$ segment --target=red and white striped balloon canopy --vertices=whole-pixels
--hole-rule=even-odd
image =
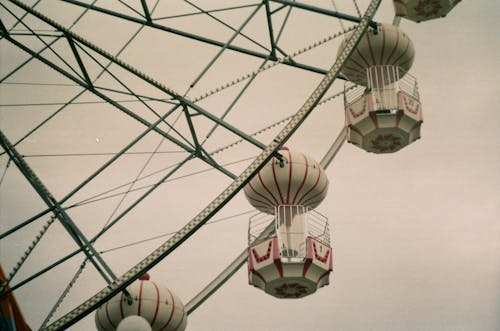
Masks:
[[[132,316],[139,316],[145,319],[150,325],[153,331],[172,331],[174,330],[181,331],[185,330],[187,323],[187,318],[184,306],[180,299],[166,287],[150,280],[147,274],[142,276],[139,280],[131,284],[127,289],[132,297],[133,303],[129,305],[126,298],[123,293],[118,294],[96,310],[95,316],[95,320],[98,331],[114,331],[125,318]]]
[[[348,80],[359,85],[367,85],[367,69],[374,66],[393,66],[401,68],[404,72],[408,72],[412,65],[415,57],[415,50],[412,40],[399,28],[390,24],[379,24],[377,32],[372,29],[367,31],[350,57],[346,62],[341,72]],[[347,37],[341,44],[339,48],[338,55],[343,50],[348,39]]]
[[[244,192],[248,200],[254,207],[263,212],[273,214],[276,206],[281,205],[301,205],[313,208],[319,205],[326,196],[328,189],[329,181],[324,170],[319,163],[303,153],[290,151],[286,146],[280,150],[284,162],[281,165],[279,160],[275,157],[267,164],[260,171],[244,188]]]

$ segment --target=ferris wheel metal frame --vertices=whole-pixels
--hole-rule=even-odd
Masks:
[[[74,0],[61,0],[69,4],[79,6],[121,19],[219,47],[221,52],[227,49],[247,55],[325,75],[320,83],[269,145],[265,145],[249,134],[245,133],[196,104],[197,101],[211,94],[192,100],[176,92],[63,26],[19,0],[8,0],[12,4],[24,12],[19,22],[28,14],[56,29],[57,35],[54,42],[60,38],[66,39],[79,69],[70,72],[43,56],[42,51],[35,51],[15,38],[0,20],[1,37],[30,55],[32,59],[37,59],[113,106],[145,126],[145,131],[63,198],[58,200],[51,194],[16,149],[17,142],[13,143],[0,131],[0,143],[12,162],[16,165],[47,205],[45,210],[0,235],[0,240],[41,217],[53,213],[52,222],[57,218],[80,248],[69,255],[22,282],[21,286],[82,251],[109,285],[43,330],[59,330],[69,327],[125,288],[136,279],[161,261],[204,225],[216,213],[274,156],[280,158],[278,150],[294,133],[318,104],[340,73],[341,68],[369,26],[376,28],[376,24],[372,19],[377,10],[381,0],[371,0],[363,16],[356,17],[300,3],[283,0],[261,1],[255,8],[255,12],[263,7],[268,16],[269,31],[272,47],[268,53],[260,53],[232,45],[230,40],[225,42],[213,40],[155,23],[146,1],[140,0],[144,10],[142,18],[124,15],[104,8]],[[92,245],[95,241],[186,162],[196,157],[232,179],[232,183],[195,217],[170,238],[135,266],[121,276],[116,276]],[[67,214],[62,204],[116,160],[148,133],[154,131],[188,153],[187,157],[144,194],[129,208],[107,225],[93,238],[86,238]],[[326,70],[295,61],[280,49],[274,38],[271,20],[270,2],[279,4],[284,8],[294,7],[356,23],[349,40],[331,68]],[[85,48],[92,51],[107,61],[122,68],[167,95],[172,108],[163,115],[156,114],[158,119],[154,122],[146,120],[115,100],[93,84],[93,80],[80,57]],[[213,122],[214,127],[221,127],[262,151],[238,177],[216,162],[200,143],[191,118],[200,115]],[[196,309],[244,264],[246,256],[245,250],[196,296],[187,303],[186,310],[188,314]],[[179,139],[158,126],[178,108],[185,117],[191,132],[191,141]],[[344,141],[346,132],[344,128],[321,161],[322,166],[328,166]],[[239,35],[251,16],[236,30],[233,36]],[[38,33],[31,29],[30,34],[40,39]],[[1,295],[10,293],[18,287],[15,286]],[[51,49],[51,43],[46,43],[44,49]],[[144,101],[145,97],[129,92]],[[263,235],[273,230],[268,227]],[[281,53],[284,57],[278,58],[277,53]]]

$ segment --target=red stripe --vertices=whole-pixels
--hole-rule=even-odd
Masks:
[[[372,57],[373,65],[377,65],[377,62],[373,52],[373,49],[371,43],[370,37],[370,33],[366,33],[367,41],[371,57]]]
[[[173,297],[169,289],[167,289],[168,292],[170,296],[172,305],[172,309],[169,318],[166,323],[160,330],[160,331],[166,328],[169,324],[173,316],[175,308],[175,302]]]
[[[304,177],[302,182],[300,186],[295,194],[292,204],[295,204],[296,199],[299,193],[303,187],[307,178],[308,174],[308,161],[307,157],[303,154],[301,154],[303,157],[304,158],[306,167]]]
[[[321,175],[321,169],[318,169],[318,176],[315,183],[311,189],[302,196],[298,203],[300,205],[302,201],[309,193],[315,189],[320,179]],[[319,168],[319,165],[318,166]]]
[[[348,63],[345,65],[343,70],[345,71],[346,69],[348,70],[357,71],[365,69],[365,66],[364,66],[356,61],[354,59],[350,58]],[[359,67],[360,68],[351,67],[350,64],[353,64]]]
[[[380,64],[385,64],[384,59],[385,48],[386,44],[385,37],[386,37],[385,33],[385,29],[383,27],[382,30],[382,47],[380,57]]]
[[[289,157],[289,173],[288,184],[287,193],[286,204],[290,204],[289,198],[290,196],[290,190],[292,178],[292,164],[293,166],[292,160],[292,156],[289,150],[287,150]]]
[[[264,209],[269,209],[269,204],[261,200],[256,199],[252,197],[247,196],[248,199],[251,200],[252,205],[258,208],[259,207],[266,208]],[[275,206],[273,205],[271,204],[271,206]]]
[[[275,163],[273,158],[271,165],[272,165],[272,171],[275,185],[276,185],[279,195],[280,199],[282,204],[284,204],[282,193],[280,189],[280,186],[277,179],[275,168]]]
[[[394,61],[394,65],[396,65],[399,60],[406,54],[409,48],[410,42],[411,42],[409,38],[407,38],[408,41],[405,49],[403,53],[395,60]]]
[[[271,255],[271,250],[273,242],[273,240],[270,240],[265,254],[261,256],[259,254],[254,247],[251,251],[257,263],[260,263],[268,259]]]
[[[151,326],[153,326],[156,321],[160,305],[160,295],[159,290],[155,282],[152,282],[152,283],[154,286],[156,291],[157,297],[156,305],[155,310],[154,316],[152,321],[151,322]]]
[[[137,311],[138,316],[141,316],[141,310],[142,296],[143,282],[145,282],[141,280],[140,283],[139,297],[138,304],[138,313]]]
[[[266,191],[268,192],[275,202],[275,205],[279,205],[279,202],[277,200],[267,187],[264,183],[261,176],[260,171],[257,175],[261,184]]]
[[[249,182],[249,186],[254,193],[263,198],[272,206],[276,205],[275,204],[265,196],[261,194],[256,190],[253,187],[251,182]]]
[[[315,199],[322,196],[324,191],[328,188],[328,180],[325,184],[325,185],[321,191],[317,194],[303,202],[304,206],[307,202],[307,204],[312,204],[318,201],[315,201]],[[320,200],[321,202],[321,199]]]
[[[365,59],[363,55],[359,50],[357,47],[356,50],[357,53],[365,63],[366,65],[366,66],[370,67],[370,63]],[[366,69],[366,67],[363,68]]]
[[[110,301],[106,302],[105,309],[107,319],[113,328],[117,328],[116,327],[110,317],[108,308],[109,302]]]
[[[387,64],[391,63],[390,62],[390,60],[394,54],[398,46],[399,42],[399,31],[396,27],[396,34],[397,34],[396,38],[396,42],[392,51],[390,55],[387,60]]]

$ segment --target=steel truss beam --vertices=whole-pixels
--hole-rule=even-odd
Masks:
[[[269,53],[263,53],[247,48],[231,45],[225,46],[226,42],[213,39],[194,34],[151,21],[145,16],[139,18],[101,7],[93,5],[76,0],[60,0],[68,3],[79,6],[108,15],[153,28],[171,33],[201,42],[220,47],[225,47],[230,50],[252,56],[264,59],[269,59],[276,62],[277,58],[274,49]],[[284,1],[284,6],[291,6],[295,7],[354,22],[359,23],[360,18],[321,8],[298,4],[300,3]],[[327,70],[295,61],[291,59],[285,59],[282,64],[325,75]],[[274,12],[266,9],[266,14],[269,18]],[[275,41],[271,39],[271,47],[275,47]],[[273,0],[264,0],[263,3],[267,3]],[[254,6],[260,6],[259,3]]]

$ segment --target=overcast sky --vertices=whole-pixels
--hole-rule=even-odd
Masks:
[[[500,330],[500,124],[498,78],[500,50],[495,32],[500,4],[492,0],[463,1],[445,18],[418,24],[403,20],[401,26],[415,44],[416,56],[411,72],[418,80],[424,116],[421,139],[395,154],[373,155],[346,143],[326,172],[331,182],[327,199],[316,209],[330,219],[335,267],[328,286],[301,300],[278,300],[248,285],[246,265],[188,318],[188,330]],[[82,103],[70,106],[17,147],[54,196],[62,198],[110,157],[106,155],[35,157],[40,154],[97,153],[117,152],[145,128],[108,104]],[[102,251],[179,229],[232,181],[215,170],[179,179],[161,187],[124,218],[116,228],[95,244]],[[248,214],[207,225],[150,272],[152,280],[165,284],[186,303],[246,247]],[[0,127],[13,143],[60,106],[45,104],[66,102],[82,89],[38,61],[32,61],[0,85]],[[263,72],[226,119],[249,134],[296,112],[322,77],[281,65]],[[145,28],[119,57],[182,94],[219,49]],[[36,330],[84,258],[80,255],[15,292],[26,319]],[[318,107],[286,145],[320,160],[344,124],[341,98]],[[180,161],[184,153],[161,153],[148,162],[149,154],[128,155],[67,202],[67,206],[131,181],[141,172],[149,174]],[[0,233],[46,208],[13,164],[0,184]],[[340,30],[337,19],[293,11],[290,20],[290,32],[284,31],[280,47],[290,54]],[[73,30],[111,53],[116,53],[138,27],[88,12]],[[258,68],[262,60],[246,56],[225,54],[187,95],[190,99]],[[13,285],[77,247],[59,224],[55,223],[15,278]],[[70,215],[89,238],[95,234],[117,210],[122,212],[143,190],[129,194],[120,205],[121,195],[69,210]],[[3,269],[8,274],[49,217],[45,217],[0,242],[0,253]],[[169,237],[102,254],[118,275],[124,272]],[[101,289],[106,284],[89,265],[55,316],[62,315]],[[166,21],[164,24],[227,41],[231,32],[195,16]],[[68,28],[82,9],[46,0],[36,7]],[[339,39],[296,58],[303,62],[327,69],[334,62]],[[28,56],[4,40],[0,41],[0,73],[2,78]],[[201,101],[200,106],[220,116],[239,91],[238,86]],[[213,156],[222,164],[255,156],[259,150],[245,143]],[[213,218],[217,220],[253,210],[241,193]],[[139,93],[162,98],[166,96],[117,69],[122,79]],[[238,139],[220,128],[205,146],[211,151]],[[186,4],[170,2],[157,7],[157,17],[195,10]],[[161,141],[158,135],[149,133],[132,151],[153,151]],[[394,13],[391,0],[383,2],[374,20],[391,23]],[[253,8],[244,12],[219,13],[217,17],[237,27]],[[243,31],[267,43],[260,16]],[[206,163],[192,160],[176,177],[207,169]],[[93,313],[69,330],[94,330]],[[122,103],[152,121],[156,118],[135,103]],[[278,125],[256,138],[266,143],[280,130]],[[210,123],[196,116],[201,136],[210,130]],[[236,174],[244,170],[248,160],[227,167]],[[96,102],[100,99],[86,92],[77,102]],[[338,9],[355,15],[354,7],[338,1]],[[172,144],[162,142],[159,151],[180,150]],[[136,185],[145,186],[161,178],[156,174]],[[107,75],[98,82],[120,89]],[[331,0],[307,2],[331,9]],[[5,155],[0,156],[0,176],[4,171],[8,160]],[[2,20],[12,27],[11,16],[1,9]],[[328,95],[341,91],[343,83],[335,83]],[[38,50],[40,44],[26,37],[27,44]],[[63,53],[67,44],[60,41],[55,48]],[[13,106],[22,103],[45,103],[37,106]],[[248,40],[237,39],[239,45],[253,45]],[[200,1],[198,5],[207,8],[214,3]],[[116,93],[115,100],[132,99]],[[154,104],[163,113],[170,107]],[[58,85],[11,84],[32,82]],[[91,74],[99,73],[99,67],[93,64]],[[178,130],[185,132],[186,126],[179,121]],[[369,1],[359,1],[362,11]],[[276,13],[275,24],[284,16]],[[32,26],[46,27],[31,20]]]

